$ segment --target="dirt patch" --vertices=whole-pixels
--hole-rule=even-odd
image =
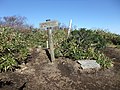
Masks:
[[[92,70],[92,72],[87,71],[83,72],[80,68],[79,64],[67,58],[60,58],[56,59],[52,64],[46,54],[45,50],[41,50],[40,52],[34,51],[34,52],[29,60],[29,63],[23,64],[21,66],[20,65],[21,69],[19,69],[14,72],[0,73],[0,90],[119,90],[120,88],[120,57],[112,55],[111,52],[113,53],[116,55],[120,54],[120,52],[110,48],[106,48],[105,52],[107,56],[108,55],[112,58],[117,58],[117,60],[114,60],[114,67],[109,69],[96,71]],[[118,53],[116,54],[114,53]]]
[[[113,59],[114,62],[116,62],[120,63],[120,49],[115,48],[111,47],[107,47],[103,52],[109,57],[112,59]]]

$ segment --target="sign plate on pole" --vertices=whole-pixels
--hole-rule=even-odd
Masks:
[[[42,29],[46,29],[48,27],[57,27],[59,25],[58,21],[48,21],[46,22],[40,23],[40,28]]]

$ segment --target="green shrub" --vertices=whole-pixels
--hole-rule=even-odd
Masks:
[[[101,36],[106,40],[108,44],[119,45],[120,45],[120,35],[109,32],[106,32],[102,30],[95,30],[96,33]]]
[[[15,32],[15,30],[11,28],[7,27],[0,27],[0,69],[1,71],[5,71],[14,69],[14,67],[18,65],[18,64],[26,59],[29,53],[28,52],[26,43],[23,38],[23,35],[21,33]]]
[[[44,31],[38,30],[40,31],[32,32],[32,31],[26,34],[24,34],[24,38],[29,47],[35,47],[40,46],[45,48],[46,46],[46,42],[48,38],[47,33],[48,32]]]
[[[55,53],[56,57],[62,56],[70,58],[74,60],[83,59],[95,59],[99,62],[102,67],[109,67],[111,64],[110,65],[111,61],[110,59],[109,59],[101,53],[98,51],[106,47],[107,42],[105,38],[104,40],[104,37],[103,37],[95,32],[96,31],[88,30],[84,28],[84,29],[79,30],[75,30],[71,32],[71,36],[67,39],[62,42],[58,48],[55,48]],[[100,55],[100,58],[95,58],[98,57],[99,57]],[[105,64],[104,62],[105,60]]]

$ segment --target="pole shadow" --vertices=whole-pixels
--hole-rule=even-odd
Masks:
[[[52,62],[50,53],[48,49],[44,49],[48,58],[49,58],[50,62]]]

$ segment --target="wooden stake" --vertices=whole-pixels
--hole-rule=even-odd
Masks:
[[[47,50],[49,47],[48,41],[46,41],[46,42],[47,46]]]
[[[71,31],[72,25],[72,18],[69,23],[68,35],[67,37],[69,37]]]
[[[53,29],[49,28],[48,29],[49,42],[50,52],[51,58],[51,62],[55,60],[54,54],[54,50],[52,37],[52,30]]]

